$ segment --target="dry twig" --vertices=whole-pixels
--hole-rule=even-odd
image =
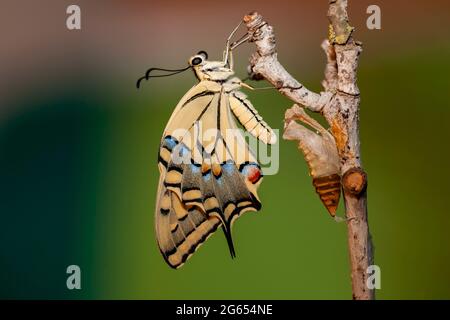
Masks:
[[[330,23],[329,39],[322,43],[327,59],[323,84],[325,91],[320,93],[310,91],[290,75],[277,59],[276,44],[272,26],[265,22],[260,14],[253,12],[243,18],[251,37],[250,41],[254,42],[257,50],[251,57],[249,68],[253,77],[265,79],[274,85],[279,91],[297,104],[301,105],[312,111],[321,113],[328,122],[334,141],[330,141],[328,135],[322,131],[321,127],[316,127],[319,134],[314,135],[306,133],[306,129],[294,121],[299,120],[310,125],[315,125],[302,109],[296,105],[286,112],[284,139],[300,141],[299,147],[304,152],[318,191],[325,205],[333,216],[336,209],[336,181],[329,175],[335,171],[342,184],[348,228],[348,240],[351,268],[353,299],[374,299],[374,290],[367,287],[367,267],[373,263],[372,247],[367,218],[367,203],[366,198],[367,176],[362,167],[360,158],[359,117],[360,94],[356,81],[356,74],[359,56],[362,50],[360,43],[353,40],[352,34],[353,28],[348,24],[347,0],[329,0],[328,16]],[[320,194],[323,190],[334,190],[334,196],[329,192]],[[321,170],[327,173],[324,177],[316,172]],[[338,180],[338,191],[337,200],[339,199],[340,185]]]

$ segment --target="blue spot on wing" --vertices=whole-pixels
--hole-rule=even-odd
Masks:
[[[164,141],[164,145],[167,146],[168,149],[171,150],[178,144],[178,141],[176,139],[171,136],[166,136],[168,137],[165,137]]]
[[[222,165],[222,169],[225,173],[230,174],[232,174],[236,169],[236,167],[234,163],[232,162],[227,162],[223,164]]]
[[[180,147],[180,150],[179,151],[181,156],[183,157],[190,154],[190,152],[189,148],[187,148],[183,143]]]
[[[210,171],[208,172],[207,173],[203,175],[203,179],[205,180],[209,180],[211,177],[211,172]]]
[[[196,174],[200,173],[201,167],[197,166],[198,165],[191,164],[190,167],[191,165],[191,169],[194,174]]]

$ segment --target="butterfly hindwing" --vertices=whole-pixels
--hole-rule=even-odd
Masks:
[[[176,268],[180,267],[211,234],[219,227],[221,223],[219,219],[215,217],[208,217],[204,214],[196,207],[185,207],[176,194],[162,186],[161,195],[157,206],[164,207],[165,211],[157,210],[155,217],[155,227],[158,244],[161,252],[165,260],[171,267]]]

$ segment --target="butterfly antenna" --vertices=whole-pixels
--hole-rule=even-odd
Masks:
[[[185,71],[192,67],[188,66],[186,68],[178,69],[172,69],[156,68],[152,68],[148,69],[145,75],[137,80],[136,86],[138,90],[140,87],[141,81],[151,79],[149,78],[165,77],[174,75]],[[153,71],[160,71],[171,72],[167,74],[154,75],[151,75],[152,70]]]

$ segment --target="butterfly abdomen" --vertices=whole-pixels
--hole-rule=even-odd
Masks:
[[[242,92],[236,91],[231,95],[230,100],[230,107],[236,117],[244,128],[255,137],[259,139],[263,142],[267,144],[272,144],[276,143],[276,135],[266,122],[262,118],[258,113],[251,103]]]

